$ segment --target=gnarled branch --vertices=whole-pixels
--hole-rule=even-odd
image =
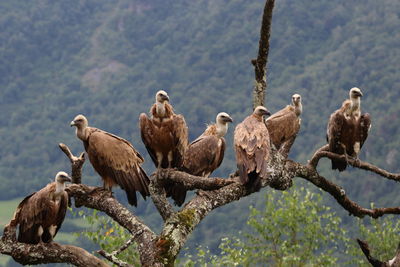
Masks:
[[[85,250],[79,247],[68,245],[61,245],[55,242],[49,243],[42,243],[34,245],[17,242],[16,243],[15,238],[8,238],[4,234],[3,237],[0,241],[0,253],[12,256],[15,261],[24,265],[44,264],[49,263],[69,263],[78,266],[87,266],[91,267],[98,266],[108,266],[106,263]],[[8,230],[15,233],[15,230]]]
[[[255,83],[253,91],[253,108],[265,104],[265,99],[267,84],[266,74],[267,70],[267,62],[269,53],[270,41],[269,43],[271,29],[273,8],[274,8],[274,0],[267,0],[264,9],[261,26],[260,35],[258,55],[257,58],[251,61],[254,66],[255,70]]]

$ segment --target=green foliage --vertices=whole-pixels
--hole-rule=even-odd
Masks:
[[[341,228],[340,224],[341,220],[331,209],[323,204],[321,194],[311,192],[302,187],[285,192],[270,192],[265,196],[264,209],[260,210],[250,207],[250,214],[247,224],[251,230],[242,233],[240,238],[223,238],[219,247],[221,251],[221,255],[211,255],[208,249],[199,248],[197,256],[186,260],[185,265],[193,266],[198,264],[202,266],[288,266],[334,266],[338,264],[338,257],[337,252],[348,243],[347,231]]]
[[[364,220],[360,219],[358,221],[358,229],[357,238],[368,242],[370,247],[372,256],[381,260],[382,261],[386,261],[391,259],[395,256],[397,247],[400,241],[399,237],[400,231],[400,220],[394,216],[387,216],[382,218],[374,219],[369,218]],[[350,243],[348,254],[352,256],[349,264],[360,266],[365,266],[369,264],[356,241]]]
[[[230,1],[201,0],[197,1],[95,0],[63,1],[51,0],[5,0],[0,2],[0,155],[0,200],[7,200],[25,196],[41,188],[53,179],[58,170],[70,170],[69,162],[56,145],[60,142],[67,143],[75,154],[84,150],[82,145],[68,124],[76,114],[83,113],[88,117],[91,125],[107,130],[129,140],[146,159],[144,167],[149,175],[154,167],[141,141],[137,125],[139,113],[148,111],[157,90],[164,89],[168,91],[176,111],[183,114],[188,124],[191,141],[201,133],[206,123],[213,121],[218,112],[225,111],[231,114],[236,123],[228,130],[226,155],[221,166],[213,175],[224,178],[236,169],[232,143],[233,128],[251,111],[251,91],[255,74],[249,59],[256,57],[262,11],[265,1],[234,0]],[[359,86],[364,92],[362,108],[373,116],[372,128],[360,158],[394,172],[399,172],[400,150],[400,105],[396,104],[399,98],[400,56],[399,50],[400,0],[373,1],[323,0],[319,1],[306,0],[302,1],[276,1],[272,24],[271,45],[268,62],[268,84],[266,104],[270,111],[275,112],[290,102],[290,96],[296,92],[302,95],[304,109],[301,129],[292,149],[290,158],[305,163],[317,148],[325,143],[326,122],[330,114],[340,106],[350,87]],[[349,196],[365,207],[373,200],[379,206],[392,206],[400,201],[397,183],[376,178],[375,174],[350,169],[340,174],[330,171],[328,160],[322,160],[319,170],[344,188]],[[261,201],[257,193],[240,201],[218,209],[198,226],[188,243],[193,247],[198,243],[210,246],[210,250],[214,253],[222,236],[239,231],[245,223],[248,205],[258,206]],[[150,201],[140,201],[135,213],[157,230],[161,227],[160,218]],[[356,226],[355,220],[340,208],[336,201],[328,197],[324,200],[341,215],[349,231]],[[101,181],[87,161],[83,171],[83,183],[101,186]],[[126,204],[126,196],[115,188],[117,198]]]
[[[79,233],[74,234],[78,236],[83,236],[102,247],[100,248],[110,253],[117,250],[125,244],[132,236],[125,228],[121,227],[118,223],[106,216],[99,215],[99,212],[93,209],[92,214],[88,214],[82,211],[78,211],[78,215],[84,218],[89,224],[90,228],[86,230]],[[141,266],[140,264],[139,255],[136,247],[137,247],[134,241],[130,246],[117,256],[119,259],[129,263],[134,266]]]

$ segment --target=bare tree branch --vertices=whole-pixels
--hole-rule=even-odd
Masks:
[[[347,163],[352,166],[358,168],[373,172],[383,177],[396,181],[400,181],[400,174],[396,173],[391,173],[385,170],[366,162],[364,162],[358,159],[354,159],[349,157],[347,159]],[[339,160],[346,161],[346,157],[344,155],[340,155],[327,151],[327,149],[328,145],[325,145],[316,151],[313,156],[309,163],[309,164],[315,168],[321,158],[326,157],[326,158]]]
[[[12,256],[15,261],[24,265],[44,264],[49,263],[69,263],[78,266],[108,266],[107,264],[82,248],[69,245],[61,245],[55,242],[49,243],[42,243],[34,245],[16,242],[15,239],[7,239],[3,237],[0,243],[0,253]]]
[[[100,250],[96,252],[98,253],[105,258],[117,266],[122,267],[129,267],[134,266],[118,259],[114,253],[108,253],[103,250]]]
[[[366,215],[371,217],[376,218],[380,217],[386,214],[400,214],[400,207],[381,208],[367,209],[360,206],[355,202],[351,200],[347,197],[344,189],[337,185],[331,182],[321,175],[310,165],[307,166],[288,160],[288,163],[295,172],[295,176],[300,177],[309,181],[318,187],[332,195],[340,205],[352,215],[362,218]]]
[[[359,239],[357,239],[357,241],[360,247],[368,261],[372,266],[377,267],[396,267],[400,266],[400,244],[399,244],[397,249],[396,254],[393,259],[383,262],[376,258],[372,257],[368,243]]]
[[[82,172],[82,167],[85,161],[85,156],[84,152],[81,153],[79,157],[74,156],[67,145],[60,143],[59,146],[60,148],[66,155],[70,160],[71,164],[71,172],[72,182],[78,184],[82,183],[81,182]]]
[[[257,59],[254,59],[251,61],[254,66],[255,70],[255,83],[253,91],[253,108],[254,108],[260,105],[265,105],[265,99],[267,84],[266,74],[267,70],[267,62],[269,53],[270,41],[269,43],[271,29],[273,8],[274,8],[274,0],[267,0],[264,9],[260,33],[259,47]]]

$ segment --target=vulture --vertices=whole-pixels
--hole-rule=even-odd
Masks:
[[[39,191],[32,194],[24,198],[18,206],[13,219],[19,227],[18,236],[18,241],[21,242],[31,244],[37,244],[42,242],[49,243],[54,239],[64,220],[68,204],[68,195],[65,190],[65,182],[71,182],[71,179],[66,172],[58,172],[55,178],[55,182],[50,183]]]
[[[203,134],[193,141],[185,151],[183,165],[181,169],[186,172],[193,175],[207,177],[216,169],[220,166],[223,160],[226,144],[224,137],[228,129],[228,122],[233,122],[232,118],[225,112],[220,112],[216,118],[216,124],[209,125],[206,129]],[[186,192],[184,189],[182,192],[181,202],[176,202],[177,205],[182,206],[186,196]]]
[[[231,117],[225,112],[220,112],[216,118],[216,123],[208,126],[202,135],[190,144],[184,155],[183,169],[186,172],[193,175],[198,176],[208,177],[213,171],[219,167],[223,160],[226,145],[224,137],[228,129],[228,123],[234,122]]]
[[[268,174],[267,162],[270,157],[271,149],[270,139],[268,130],[264,122],[263,115],[270,115],[270,113],[264,106],[258,106],[251,115],[244,119],[244,121],[236,126],[234,133],[234,144],[238,169],[241,183],[247,186],[251,191],[259,191],[261,187],[261,178],[266,178]]]
[[[371,125],[371,119],[369,113],[361,114],[361,98],[363,95],[359,88],[352,88],[349,93],[350,99],[345,100],[342,104],[342,107],[334,112],[330,117],[327,128],[327,141],[329,145],[329,151],[338,154],[352,157],[357,159],[360,151],[368,135]],[[337,169],[340,171],[344,171],[348,163],[340,160],[331,160],[332,164],[332,169]]]
[[[150,194],[148,189],[149,179],[147,175],[140,165],[144,162],[143,158],[127,140],[102,130],[88,126],[88,121],[84,115],[77,115],[71,123],[71,127],[76,126],[76,134],[79,139],[82,140],[90,161],[96,172],[102,177],[104,189],[111,191],[113,185],[119,185],[126,193],[129,204],[137,206],[136,190],[140,192],[144,199]]]
[[[159,168],[177,168],[182,165],[184,153],[188,145],[188,129],[185,121],[182,115],[175,114],[173,108],[169,103],[169,96],[165,91],[161,90],[156,93],[156,103],[151,107],[150,112],[151,116],[150,118],[144,113],[140,114],[139,121],[142,140],[156,167]]]
[[[279,111],[273,114],[266,120],[266,124],[270,137],[271,142],[274,144],[275,148],[279,150],[282,145],[289,140],[296,137],[300,129],[301,120],[300,116],[302,112],[301,96],[298,94],[294,94],[292,97],[292,104],[287,106]]]
[[[188,144],[188,128],[183,116],[179,114],[175,114],[173,108],[169,103],[169,96],[165,91],[161,90],[156,93],[155,101],[150,110],[151,117],[149,117],[144,113],[140,114],[139,120],[139,124],[142,140],[152,160],[157,168],[179,168],[182,166],[184,154]],[[166,184],[165,186],[167,197],[172,197],[177,205],[184,202],[186,191],[180,184]]]

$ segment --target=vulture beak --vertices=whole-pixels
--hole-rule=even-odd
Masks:
[[[272,115],[271,114],[268,110],[266,110],[263,115],[268,116]]]
[[[169,99],[168,95],[163,95],[162,98],[163,101],[169,101]]]
[[[232,123],[233,121],[234,120],[230,117],[226,117],[228,118],[225,118],[225,122],[228,122]]]
[[[76,125],[75,121],[71,121],[70,125],[71,127],[76,126]]]
[[[62,180],[65,182],[72,182],[72,181],[71,177],[66,177]]]
[[[361,91],[357,93],[357,96],[362,97],[363,95]]]

